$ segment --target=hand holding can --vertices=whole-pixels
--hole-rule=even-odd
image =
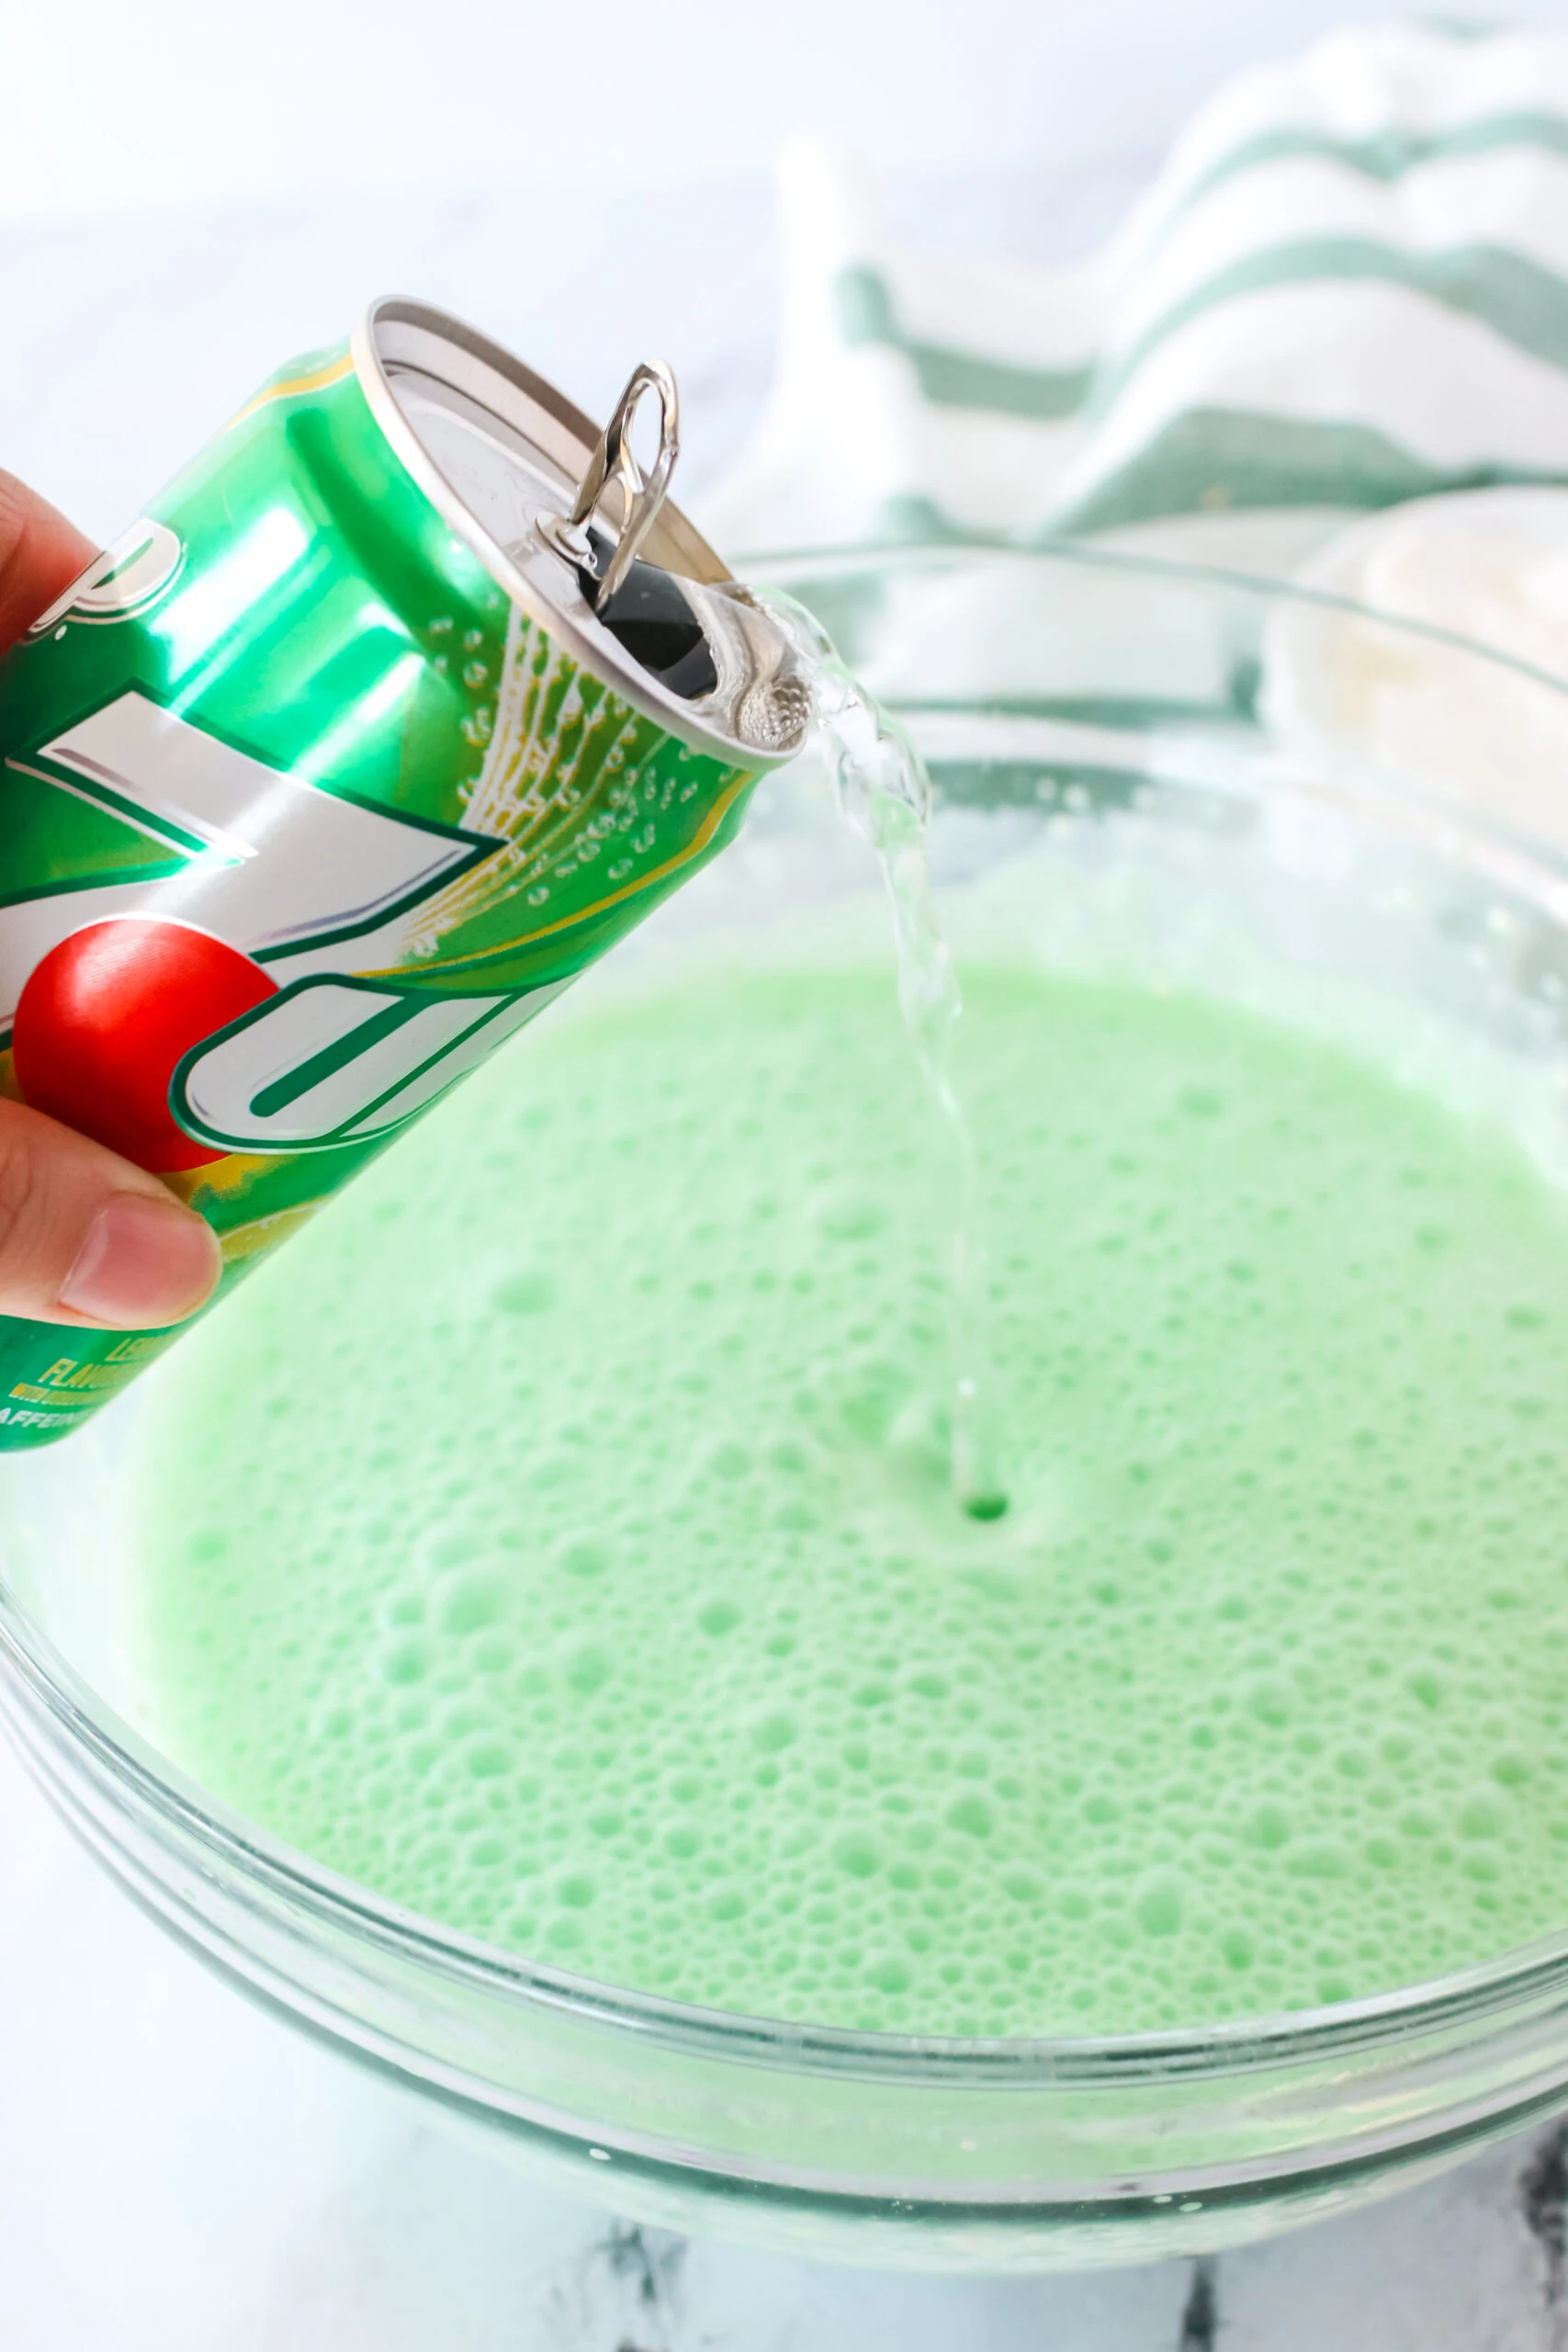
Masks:
[[[412,1119],[519,1029],[732,837],[756,776],[799,748],[810,695],[788,640],[665,496],[679,445],[676,387],[661,362],[637,369],[604,434],[510,353],[424,304],[376,304],[347,344],[282,368],[127,532],[91,560],[58,516],[24,505],[19,540],[48,558],[39,596],[11,596],[15,640],[0,663],[0,1236],[6,1232],[6,1137],[15,1152],[17,1286],[0,1290],[0,1450],[50,1442],[104,1404],[175,1337],[183,1318],[244,1275]],[[633,451],[645,400],[659,424],[651,463]],[[48,1195],[30,1172],[49,1145]]]
[[[221,1255],[212,1229],[141,1167],[26,1103],[0,1098],[0,1315],[130,1329],[177,1323],[205,1303],[219,1280]],[[12,643],[85,568],[95,552],[89,542],[49,505],[8,475],[0,474],[0,651]]]

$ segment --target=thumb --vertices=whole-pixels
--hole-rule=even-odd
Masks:
[[[199,1217],[175,1200],[156,1177],[40,1113],[9,1100],[0,1100],[0,1313],[55,1322],[152,1329],[182,1320],[208,1300],[221,1271],[218,1238]]]
[[[0,650],[8,644],[76,578],[96,551],[91,543],[46,502],[9,474],[0,469]]]

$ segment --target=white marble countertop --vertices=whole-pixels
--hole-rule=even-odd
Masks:
[[[1568,2340],[1563,2260],[1568,2143],[1560,2132],[1497,2149],[1443,2179],[1355,2215],[1223,2260],[1074,2278],[983,2282],[831,2271],[643,2233],[521,2182],[480,2148],[444,2138],[419,2109],[250,2007],[141,1918],[75,1847],[0,1750],[0,2346],[8,2352],[1562,2352]],[[511,343],[590,408],[604,409],[634,357],[662,349],[676,362],[686,397],[689,488],[739,447],[768,381],[773,291],[767,188],[760,178],[585,204],[570,246],[527,238],[525,199],[350,198],[0,224],[6,365],[0,372],[0,458],[107,537],[280,358],[337,336],[370,292],[401,289],[448,303]],[[896,200],[929,236],[1041,255],[1081,246],[1113,220],[1150,160],[1134,152],[1089,169],[897,182]]]

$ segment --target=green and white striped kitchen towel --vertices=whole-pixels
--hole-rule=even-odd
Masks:
[[[864,176],[814,150],[795,153],[784,167],[785,298],[780,370],[766,419],[742,465],[703,509],[722,545],[753,550],[930,539],[1032,541],[1072,533],[1271,571],[1292,564],[1353,513],[1437,492],[1519,481],[1568,483],[1568,39],[1529,31],[1484,36],[1393,24],[1339,32],[1291,62],[1242,74],[1201,111],[1110,248],[1075,267],[1053,271],[959,262],[890,241]]]

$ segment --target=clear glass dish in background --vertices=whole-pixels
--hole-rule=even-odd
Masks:
[[[127,1608],[125,1473],[158,1391],[156,1372],[66,1445],[0,1462],[0,1705],[16,1743],[66,1819],[133,1896],[239,1987],[539,2169],[637,2218],[864,2263],[1004,2270],[1133,2260],[1238,2243],[1413,2178],[1568,2099],[1568,1870],[1561,1934],[1444,1982],[1317,2011],[1147,2037],[963,2042],[807,2029],[692,2009],[536,1966],[399,1911],[232,1815],[159,1755]],[[940,787],[932,854],[958,952],[1008,926],[1051,965],[1127,967],[1233,995],[1353,1038],[1431,1083],[1485,1087],[1539,1157],[1568,1167],[1568,859],[1542,830],[1568,761],[1568,685],[1480,647],[1295,590],[1082,549],[1006,556],[934,548],[804,559],[773,573],[823,615],[849,661],[910,720]],[[818,787],[797,770],[768,785],[740,842],[621,951],[604,986],[636,985],[637,959],[707,953],[716,938],[785,954],[866,915],[877,878]]]

